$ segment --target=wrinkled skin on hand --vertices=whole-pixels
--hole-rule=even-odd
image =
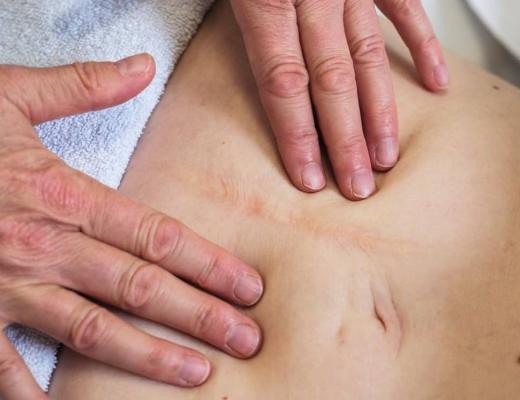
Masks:
[[[146,87],[154,76],[155,64],[149,55],[143,54],[115,63],[87,63],[46,69],[0,66],[0,326],[4,328],[11,323],[20,323],[47,333],[79,353],[149,378],[183,386],[194,386],[203,383],[210,373],[210,363],[201,353],[149,335],[135,328],[92,300],[96,300],[185,332],[216,346],[236,357],[247,358],[258,352],[262,334],[257,324],[225,301],[247,306],[258,302],[263,289],[261,278],[255,270],[221,248],[206,241],[176,220],[129,199],[68,166],[43,146],[33,129],[33,124],[77,113],[108,107],[128,100]],[[0,397],[7,400],[42,399],[46,397],[6,337],[0,333]]]
[[[411,52],[421,79],[426,87],[433,91],[440,91],[448,87],[448,71],[438,42],[420,0],[230,0],[243,35],[245,44],[262,101],[270,121],[284,165],[293,184],[302,191],[313,192],[323,189],[326,183],[322,167],[318,137],[318,126],[323,138],[339,189],[350,200],[360,200],[368,197],[376,191],[372,170],[387,171],[395,165],[399,157],[398,120],[389,64],[375,9],[376,5],[394,24]],[[315,122],[313,114],[314,107],[317,117]]]

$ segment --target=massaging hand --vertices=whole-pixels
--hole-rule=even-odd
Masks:
[[[348,199],[357,200],[370,196],[375,190],[372,168],[381,171],[389,170],[397,161],[399,152],[397,115],[389,65],[379,28],[374,3],[385,13],[394,24],[411,51],[421,78],[428,88],[435,91],[447,88],[448,74],[439,45],[419,0],[231,0],[237,20],[240,26],[262,100],[276,138],[283,162],[294,185],[303,191],[312,192],[322,189],[325,183],[321,162],[312,104],[315,108],[320,127],[340,190]]]
[[[104,302],[145,318],[167,325],[208,342],[237,357],[249,357],[259,349],[260,331],[257,325],[229,304],[189,285],[186,280],[233,303],[251,305],[258,301],[262,291],[261,278],[255,270],[215,245],[206,241],[175,220],[131,200],[67,166],[41,144],[31,125],[68,115],[110,106],[130,99],[146,87],[154,75],[155,65],[150,56],[140,55],[118,63],[90,63],[46,69],[0,66],[0,327],[4,328],[10,323],[20,323],[40,330],[58,339],[76,351],[92,358],[150,378],[182,386],[197,386],[207,378],[210,366],[207,360],[197,352],[151,336],[133,327],[89,298]],[[41,399],[45,398],[14,348],[0,330],[0,399]]]

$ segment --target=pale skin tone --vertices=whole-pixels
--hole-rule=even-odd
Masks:
[[[253,306],[260,298],[264,289],[260,275],[250,266],[198,236],[176,220],[126,198],[65,165],[41,144],[31,126],[45,121],[120,104],[138,94],[154,78],[154,62],[148,55],[141,55],[119,63],[89,63],[44,70],[0,65],[0,175],[6,178],[0,181],[0,207],[0,327],[19,323],[39,329],[82,354],[133,373],[180,386],[200,385],[210,374],[210,362],[198,352],[153,337],[125,323],[104,308],[85,298],[89,297],[182,331],[242,359],[257,353],[263,339],[258,324],[229,305]],[[231,2],[241,28],[258,88],[287,172],[294,185],[302,191],[315,192],[326,186],[319,151],[317,131],[322,132],[340,192],[352,201],[367,198],[376,191],[372,169],[387,171],[398,159],[397,116],[388,63],[372,0],[328,1],[261,1],[235,0]],[[426,87],[434,91],[447,88],[448,76],[441,52],[419,1],[378,1],[374,3],[394,22],[413,54],[420,75]],[[0,335],[0,396],[6,399],[45,398],[22,361],[5,337]],[[320,118],[314,121],[312,106]]]

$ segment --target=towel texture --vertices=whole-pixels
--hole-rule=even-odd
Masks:
[[[22,1],[0,0],[0,64],[17,64],[42,67],[60,65],[77,61],[100,60],[116,60],[136,53],[147,52],[155,57],[157,65],[157,75],[151,85],[139,96],[123,105],[106,110],[63,119],[43,124],[36,129],[44,143],[71,166],[84,172],[113,188],[117,188],[141,133],[160,96],[177,60],[193,35],[213,0],[26,0]],[[58,343],[28,328],[17,326],[7,327],[6,333],[23,357],[42,388],[48,389],[52,372],[55,368]]]

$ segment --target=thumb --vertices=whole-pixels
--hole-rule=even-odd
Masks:
[[[132,98],[141,92],[151,81],[155,73],[155,64],[153,58],[147,54],[140,54],[115,62],[88,62],[50,68],[31,68],[15,66],[0,66],[0,95],[6,98],[16,106],[35,124],[71,115],[105,108],[120,104]]]

